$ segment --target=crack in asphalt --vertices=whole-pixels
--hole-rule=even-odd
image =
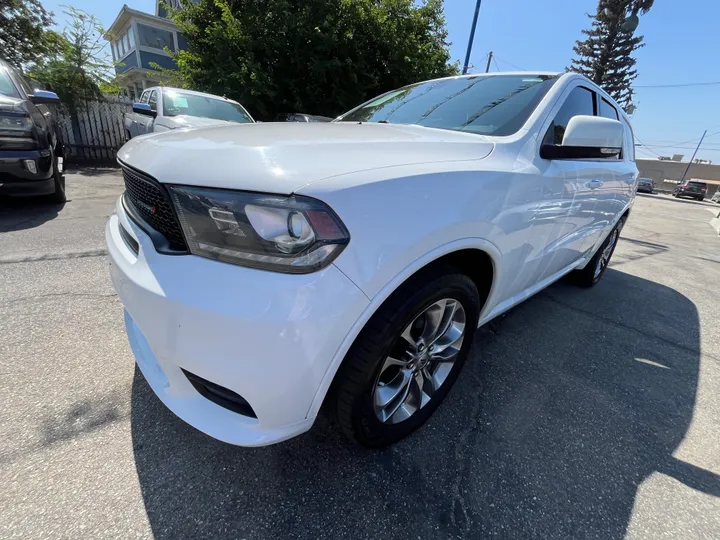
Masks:
[[[94,249],[92,250],[87,250],[74,252],[47,254],[12,255],[4,257],[0,257],[0,265],[42,261],[61,260],[73,259],[89,257],[99,257],[107,255],[107,249]]]

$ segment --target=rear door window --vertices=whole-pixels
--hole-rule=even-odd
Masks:
[[[605,98],[600,98],[598,116],[616,120],[619,120],[619,116],[616,108],[609,102]]]
[[[594,116],[594,103],[593,92],[583,87],[576,87],[571,92],[556,115],[545,137],[544,144],[557,145],[562,144],[563,137],[568,124],[571,118],[580,115]]]

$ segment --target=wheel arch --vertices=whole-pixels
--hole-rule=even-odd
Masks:
[[[498,283],[499,267],[501,258],[498,248],[487,240],[476,238],[468,238],[446,244],[433,250],[409,265],[376,294],[346,336],[329,365],[316,393],[306,417],[313,418],[318,414],[328,393],[332,383],[350,348],[366,324],[390,297],[394,293],[411,278],[430,267],[439,264],[448,264],[460,270],[473,280],[479,292],[482,306],[479,316],[480,321],[491,305],[489,301],[494,295]]]

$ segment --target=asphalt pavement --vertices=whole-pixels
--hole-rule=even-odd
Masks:
[[[389,450],[371,451],[352,445],[323,416],[305,436],[270,447],[245,450],[218,442],[182,423],[157,400],[137,370],[124,334],[121,305],[109,282],[103,228],[123,185],[115,170],[87,170],[66,175],[70,201],[63,206],[0,200],[0,538],[273,538],[586,538],[720,538],[720,239],[708,224],[716,205],[640,194],[609,269],[599,286],[587,291],[559,282],[477,332],[470,358],[447,400],[424,428]]]

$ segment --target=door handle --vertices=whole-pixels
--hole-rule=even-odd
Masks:
[[[598,188],[602,186],[604,182],[601,180],[597,179],[593,179],[587,184],[590,189],[594,189]]]

